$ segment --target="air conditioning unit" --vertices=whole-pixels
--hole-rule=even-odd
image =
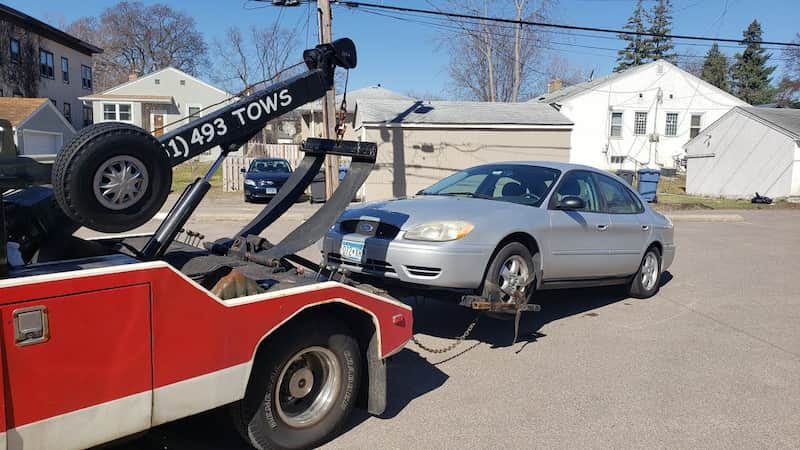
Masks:
[[[651,133],[649,136],[649,141],[652,142],[659,142],[660,135],[657,133]]]

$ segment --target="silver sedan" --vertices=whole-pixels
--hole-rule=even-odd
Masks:
[[[323,240],[323,253],[327,263],[370,277],[398,280],[403,283],[430,287],[470,290],[493,300],[508,302],[529,298],[534,289],[626,284],[631,296],[647,299],[658,291],[662,272],[670,266],[674,258],[673,226],[669,219],[654,210],[619,177],[590,167],[563,163],[539,162],[509,162],[478,166],[458,172],[419,192],[416,197],[371,203],[345,211]]]

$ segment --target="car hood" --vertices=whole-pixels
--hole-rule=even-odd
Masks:
[[[263,173],[250,172],[245,175],[245,179],[260,180],[271,180],[282,183],[286,181],[292,173],[279,173],[281,172]]]
[[[536,207],[500,201],[456,196],[419,196],[411,198],[406,198],[368,203],[362,206],[347,209],[340,217],[338,221],[360,219],[376,219],[382,222],[391,224],[403,230],[407,230],[418,225],[439,220],[466,220],[476,225],[486,222],[496,222],[505,214],[513,214],[518,216],[521,210],[527,211],[538,210]]]

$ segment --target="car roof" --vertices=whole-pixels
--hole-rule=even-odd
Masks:
[[[271,157],[263,157],[261,158],[256,158],[252,161],[255,162],[260,162],[277,161],[281,161],[288,162],[287,160],[283,158]]]
[[[591,171],[604,174],[608,174],[609,172],[589,166],[579,164],[559,162],[549,161],[543,161],[533,160],[531,161],[505,161],[483,164],[475,167],[502,165],[522,165],[537,166],[554,169],[564,172],[577,169]]]

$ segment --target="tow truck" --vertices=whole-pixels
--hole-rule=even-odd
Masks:
[[[0,157],[0,314],[3,318],[0,351],[0,449],[81,449],[113,441],[196,413],[227,405],[243,438],[256,448],[307,448],[333,438],[356,404],[378,415],[386,406],[386,358],[402,349],[413,333],[411,308],[364,286],[354,287],[294,253],[321,238],[358,189],[375,163],[377,147],[373,143],[309,139],[304,144],[305,157],[275,199],[235,235],[201,244],[197,238],[183,239],[185,224],[210,187],[209,179],[229,153],[239,148],[270,120],[322,95],[333,86],[334,68],[352,69],[356,64],[355,45],[347,38],[304,51],[305,72],[249,95],[157,138],[140,128],[120,123],[100,123],[82,129],[49,166],[16,154],[8,122],[0,120],[3,136]],[[279,243],[270,242],[259,234],[277,220],[303,193],[330,154],[353,158],[347,175],[329,201]],[[219,144],[222,153],[205,175],[186,188],[153,235],[121,234],[149,221],[164,204],[171,182],[171,168]],[[82,239],[72,235],[80,226],[117,234],[99,239]]]

